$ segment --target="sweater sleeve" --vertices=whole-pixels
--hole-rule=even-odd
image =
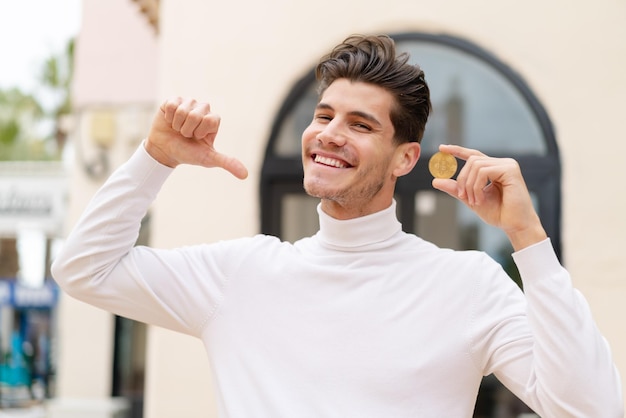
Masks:
[[[527,315],[532,344],[521,352],[519,358],[503,364],[499,370],[493,370],[497,377],[531,407],[544,418],[557,417],[595,417],[618,418],[624,416],[621,382],[608,345],[595,324],[589,307],[582,294],[573,287],[569,274],[560,264],[548,239],[542,242],[512,254],[523,280]]]
[[[65,242],[52,267],[52,275],[62,289],[73,297],[116,314],[192,335],[199,335],[208,318],[219,302],[225,277],[219,263],[208,257],[218,257],[221,245],[213,243],[214,251],[206,251],[208,246],[198,246],[172,250],[163,250],[134,246],[139,233],[141,221],[172,169],[160,164],[150,157],[142,145],[123,166],[117,169],[94,196]]]

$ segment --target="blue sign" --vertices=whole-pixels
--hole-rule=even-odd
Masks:
[[[10,306],[18,308],[51,308],[55,306],[58,298],[58,287],[53,281],[47,281],[42,287],[33,288],[21,285],[14,281],[0,280],[0,306]]]

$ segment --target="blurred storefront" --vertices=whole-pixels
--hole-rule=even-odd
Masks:
[[[56,309],[58,290],[49,273],[50,262],[55,245],[62,231],[67,195],[66,178],[61,162],[5,162],[0,164],[0,407],[17,407],[37,404],[54,395],[55,381],[55,366],[54,347],[56,336]]]

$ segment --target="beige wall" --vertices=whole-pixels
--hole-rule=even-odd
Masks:
[[[69,232],[90,198],[105,178],[89,178],[84,168],[97,160],[99,151],[93,138],[94,130],[93,120],[99,115],[106,115],[111,124],[106,130],[111,136],[108,141],[107,155],[111,169],[125,161],[138,145],[150,123],[156,98],[157,39],[154,32],[145,22],[136,5],[127,0],[83,0],[81,29],[77,39],[75,55],[75,75],[72,88],[72,97],[75,108],[70,145],[73,158],[70,173],[71,191],[65,230]],[[58,351],[57,395],[62,400],[70,399],[101,400],[111,396],[114,323],[112,315],[66,296],[61,295],[58,317]]]
[[[565,261],[577,285],[587,297],[600,326],[612,346],[622,375],[626,377],[626,339],[622,322],[626,312],[622,301],[626,299],[626,258],[620,256],[621,236],[626,230],[626,199],[621,181],[622,156],[626,153],[626,141],[622,132],[626,65],[626,3],[613,0],[586,2],[528,0],[520,2],[446,0],[437,2],[389,0],[385,2],[326,1],[305,4],[286,0],[231,2],[186,1],[161,0],[157,101],[176,94],[209,101],[222,118],[221,132],[215,145],[223,152],[239,157],[250,169],[250,177],[243,182],[217,170],[181,167],[170,177],[157,201],[153,221],[153,246],[170,247],[254,234],[259,230],[258,183],[263,154],[272,120],[293,82],[312,66],[320,55],[346,36],[355,33],[419,31],[450,34],[467,39],[497,56],[521,75],[542,102],[554,122],[563,163],[563,244]],[[146,405],[146,418],[163,418],[172,416],[205,417],[214,407],[208,362],[199,341],[158,329],[150,329]]]

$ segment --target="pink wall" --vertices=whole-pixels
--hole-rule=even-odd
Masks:
[[[76,42],[73,93],[74,104],[77,108],[92,104],[118,104],[144,102],[155,101],[157,89],[157,52],[158,38],[154,28],[150,26],[145,16],[141,14],[136,3],[130,0],[83,0],[82,15],[82,28]]]

